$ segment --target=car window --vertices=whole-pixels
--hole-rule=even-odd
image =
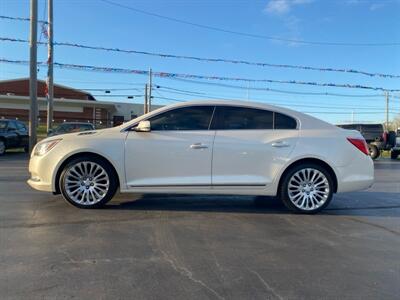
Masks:
[[[82,125],[78,125],[80,126],[80,130],[85,131],[89,130],[93,130],[93,127],[89,124],[80,124]]]
[[[214,108],[213,106],[193,106],[191,107],[186,107],[174,109],[160,114],[153,117],[148,120],[151,122],[151,130],[208,130],[209,126],[212,116]]]
[[[274,120],[274,129],[296,129],[297,127],[297,123],[295,119],[286,115],[279,113],[275,112],[274,115],[275,119]]]
[[[341,125],[336,125],[339,127],[345,129],[354,130],[358,130],[358,125],[352,124],[345,124]]]
[[[273,129],[273,112],[265,110],[242,107],[218,106],[217,105],[215,115],[216,113],[215,123],[214,121],[212,125],[212,129],[223,130],[264,129]]]
[[[26,128],[25,124],[24,124],[20,122],[15,123],[17,124],[18,131],[19,130],[26,130]]]
[[[60,124],[56,131],[60,133],[64,133],[67,132],[72,129],[72,128],[70,124],[62,124],[61,126]]]
[[[10,121],[8,125],[8,130],[13,129],[11,130],[16,130],[17,128],[15,122],[11,121]]]
[[[7,123],[9,122],[6,121],[0,121],[0,129],[5,129],[7,127]]]

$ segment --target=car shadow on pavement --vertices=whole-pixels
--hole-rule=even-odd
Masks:
[[[134,201],[130,201],[126,196],[108,204],[105,209],[124,210],[149,211],[191,211],[225,213],[243,213],[286,214],[291,213],[278,198],[270,197],[236,196],[216,195],[185,195],[163,194],[161,195],[144,195],[136,196]],[[329,215],[348,215],[390,217],[400,217],[400,193],[368,192],[359,192],[335,196],[329,206],[323,210],[320,214]]]

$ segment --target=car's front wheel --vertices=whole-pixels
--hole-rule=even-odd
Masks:
[[[94,157],[79,157],[72,160],[64,167],[60,177],[60,189],[64,199],[74,206],[81,208],[98,208],[104,205],[113,198],[118,186],[115,172],[110,164],[105,160]]]
[[[333,181],[329,172],[320,165],[308,163],[296,166],[288,171],[284,176],[282,184],[280,188],[280,195],[281,199],[287,208],[298,213],[311,214],[317,213],[326,207],[332,199],[333,191]]]

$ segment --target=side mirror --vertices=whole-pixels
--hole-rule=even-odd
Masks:
[[[135,127],[135,131],[140,132],[150,132],[151,130],[151,126],[150,121],[146,120],[142,121],[140,121],[138,125]]]

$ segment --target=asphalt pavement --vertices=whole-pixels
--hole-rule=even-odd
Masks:
[[[366,191],[336,195],[328,208],[320,214],[311,216],[290,214],[277,200],[270,199],[264,205],[254,204],[254,197],[232,196],[154,195],[123,195],[110,202],[106,209],[92,210],[79,210],[64,202],[61,197],[33,190],[27,184],[27,156],[19,153],[10,153],[0,158],[0,299],[271,299],[400,299],[400,161],[380,160],[375,163],[376,182],[373,187]]]

